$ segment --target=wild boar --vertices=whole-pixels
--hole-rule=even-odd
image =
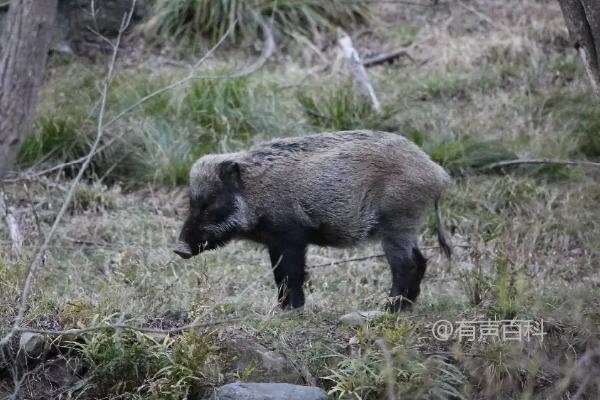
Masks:
[[[277,287],[280,305],[286,309],[304,306],[305,256],[308,244],[339,247],[352,246],[370,239],[380,239],[392,273],[389,308],[394,311],[410,306],[418,296],[427,261],[418,249],[418,236],[428,208],[435,205],[439,245],[449,258],[451,251],[444,237],[439,217],[438,198],[451,181],[448,174],[412,142],[398,134],[360,130],[318,134],[275,140],[246,151],[203,156],[193,166],[190,173],[190,213],[182,228],[175,253],[186,259],[207,250],[214,249],[234,239],[247,239],[267,245]]]

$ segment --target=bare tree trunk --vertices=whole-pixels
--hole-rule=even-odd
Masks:
[[[7,172],[13,168],[19,148],[32,123],[39,94],[42,87],[47,56],[52,37],[52,28],[56,12],[57,0],[12,0],[9,7],[8,24],[5,28],[0,41],[0,179],[5,176]]]
[[[560,5],[574,46],[579,53],[584,63],[586,71],[590,79],[593,90],[600,97],[600,1],[596,0],[559,0]]]

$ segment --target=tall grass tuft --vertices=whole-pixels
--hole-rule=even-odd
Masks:
[[[503,143],[499,141],[481,141],[468,137],[452,140],[435,138],[430,140],[425,140],[423,135],[419,132],[415,132],[409,133],[409,137],[423,148],[431,157],[435,161],[442,165],[454,174],[464,174],[476,169],[495,162],[517,158],[517,155]]]
[[[544,107],[544,114],[556,118],[558,123],[566,125],[566,130],[578,143],[577,151],[590,158],[600,158],[600,111],[594,99],[589,95],[583,94],[576,95],[557,93],[553,93],[545,100]]]
[[[374,111],[371,103],[354,89],[351,83],[346,83],[338,85],[331,90],[323,91],[312,91],[302,90],[297,93],[297,98],[305,117],[311,126],[317,129],[338,131],[356,129],[368,129],[393,131],[398,129],[394,119],[397,110],[387,104],[379,113]]]
[[[27,136],[23,144],[20,149],[19,158],[20,163],[24,165],[30,165],[42,161],[65,162],[79,158],[87,154],[91,145],[91,138],[88,136],[79,132],[77,127],[71,120],[52,117],[46,117],[39,121],[31,134]]]
[[[96,398],[119,395],[129,399],[132,393],[136,393],[135,398],[178,399],[190,396],[219,382],[221,378],[218,372],[221,358],[211,336],[201,336],[193,332],[177,337],[152,338],[141,333],[120,333],[100,331],[88,337],[86,342],[73,344],[85,357],[90,364],[92,372],[83,389]]]
[[[255,14],[268,18],[273,18],[275,30],[280,35],[290,35],[299,34],[314,38],[325,32],[332,32],[337,27],[350,28],[367,21],[370,17],[369,7],[366,2],[349,0],[331,0],[325,1],[312,0],[155,0],[151,16],[142,29],[148,36],[167,36],[180,41],[197,41],[199,35],[215,42],[225,34],[233,24],[237,24],[230,37],[233,42],[238,42],[245,38],[253,39],[259,30],[258,22]]]

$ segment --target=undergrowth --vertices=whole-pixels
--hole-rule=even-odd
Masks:
[[[212,335],[197,334],[192,331],[182,336],[163,336],[153,337],[140,333],[118,333],[107,331],[90,334],[83,343],[73,342],[72,346],[80,351],[89,364],[92,371],[84,392],[89,397],[112,397],[116,395],[122,398],[141,399],[178,399],[190,397],[206,391],[221,382],[223,375],[221,369],[222,360]]]
[[[266,0],[182,0],[178,1],[158,0],[153,3],[151,16],[141,29],[145,34],[152,37],[170,37],[184,43],[184,47],[191,47],[203,37],[215,42],[224,36],[231,26],[235,26],[228,39],[233,42],[252,41],[260,30],[259,18],[266,21],[273,20],[275,32],[278,37],[302,35],[314,40],[326,33],[335,33],[335,27],[350,28],[367,22],[371,16],[368,3],[358,1],[331,0],[326,2],[315,0],[280,0],[276,1]]]

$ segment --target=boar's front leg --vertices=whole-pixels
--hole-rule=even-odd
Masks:
[[[305,276],[305,258],[307,246],[307,242],[300,236],[296,235],[281,235],[274,243],[270,243],[268,248],[275,279],[278,290],[278,299],[280,306],[284,309],[290,309],[302,307],[305,302],[303,287]]]

